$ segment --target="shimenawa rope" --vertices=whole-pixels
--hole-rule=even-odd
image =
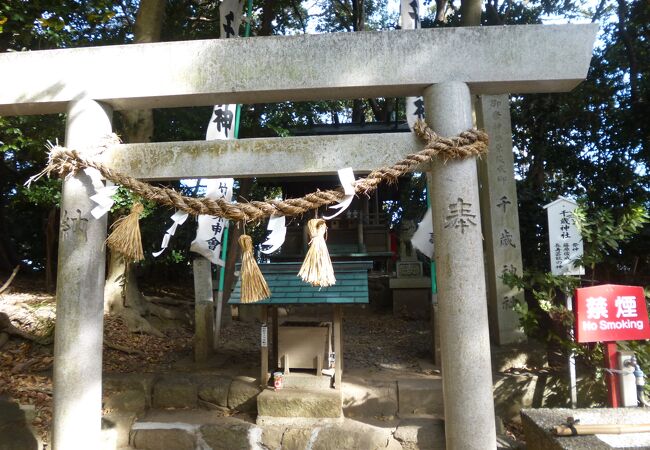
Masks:
[[[173,189],[154,186],[117,172],[96,161],[84,158],[76,151],[55,145],[50,152],[48,166],[37,176],[32,181],[46,174],[57,173],[63,175],[67,175],[88,167],[97,169],[104,178],[117,184],[148,200],[186,212],[192,215],[208,215],[221,217],[236,221],[258,221],[274,215],[296,216],[317,208],[336,203],[344,197],[342,189],[315,191],[300,198],[232,203],[221,199],[197,198],[182,196]],[[455,137],[447,138],[439,136],[421,120],[414,125],[414,132],[426,143],[422,151],[407,156],[402,160],[389,167],[384,167],[373,171],[366,177],[355,181],[355,193],[360,194],[368,194],[376,190],[381,181],[394,182],[401,176],[413,171],[421,164],[429,161],[435,157],[440,157],[445,163],[451,159],[464,159],[472,157],[479,157],[487,151],[488,136],[485,132],[475,129],[464,131]]]

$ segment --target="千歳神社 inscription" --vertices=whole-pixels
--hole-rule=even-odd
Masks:
[[[551,272],[555,275],[584,275],[584,267],[576,264],[583,254],[583,244],[582,237],[576,223],[574,212],[577,208],[578,204],[574,201],[560,196],[558,199],[544,206],[547,211],[548,219],[548,229],[550,249],[551,265]]]

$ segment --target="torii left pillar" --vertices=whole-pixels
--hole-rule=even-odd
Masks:
[[[103,291],[105,279],[105,246],[107,221],[106,216],[98,220],[93,218],[90,213],[93,206],[89,197],[94,194],[92,182],[85,173],[81,172],[64,181],[61,205],[56,306],[56,322],[54,352],[53,396],[54,402],[52,444],[53,450],[84,450],[95,448],[100,441],[101,425],[103,318]],[[112,130],[112,108],[90,99],[81,98],[70,102],[67,111],[66,146],[86,154],[101,143]]]

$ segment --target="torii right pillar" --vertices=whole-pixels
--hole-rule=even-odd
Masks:
[[[484,264],[477,167],[475,158],[462,160],[433,160],[431,198],[436,249],[435,254],[438,290],[440,341],[442,366],[446,445],[447,449],[482,450],[496,447],[495,417],[492,390],[492,378]],[[429,126],[441,136],[453,136],[472,127],[472,99],[468,86],[461,82],[444,82],[425,88],[424,95],[426,116]]]

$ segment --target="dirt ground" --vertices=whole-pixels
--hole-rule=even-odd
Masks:
[[[431,342],[429,321],[395,319],[390,311],[375,311],[369,308],[362,314],[344,316],[343,330],[346,371],[374,376],[402,374],[417,374],[430,375],[439,373],[432,363],[430,350]],[[188,319],[184,322],[163,322],[152,320],[162,331],[165,337],[129,333],[120,319],[105,316],[103,363],[104,372],[122,373],[137,372],[150,372],[161,373],[178,370],[187,370],[192,367],[192,326],[189,319],[193,316],[191,289],[168,289],[158,288],[145,293],[168,299],[164,306],[181,310]],[[52,377],[53,347],[51,343],[43,345],[12,336],[0,350],[0,396],[6,396],[22,404],[34,405],[36,413],[33,424],[44,439],[48,441],[52,412]],[[17,277],[9,291],[0,296],[0,311],[10,314],[14,326],[52,341],[55,312],[55,298],[43,289],[41,280],[30,277]],[[259,323],[235,321],[229,326],[224,328],[215,360],[218,367],[242,373],[256,369],[259,365]],[[519,435],[516,424],[511,424],[512,430]]]

